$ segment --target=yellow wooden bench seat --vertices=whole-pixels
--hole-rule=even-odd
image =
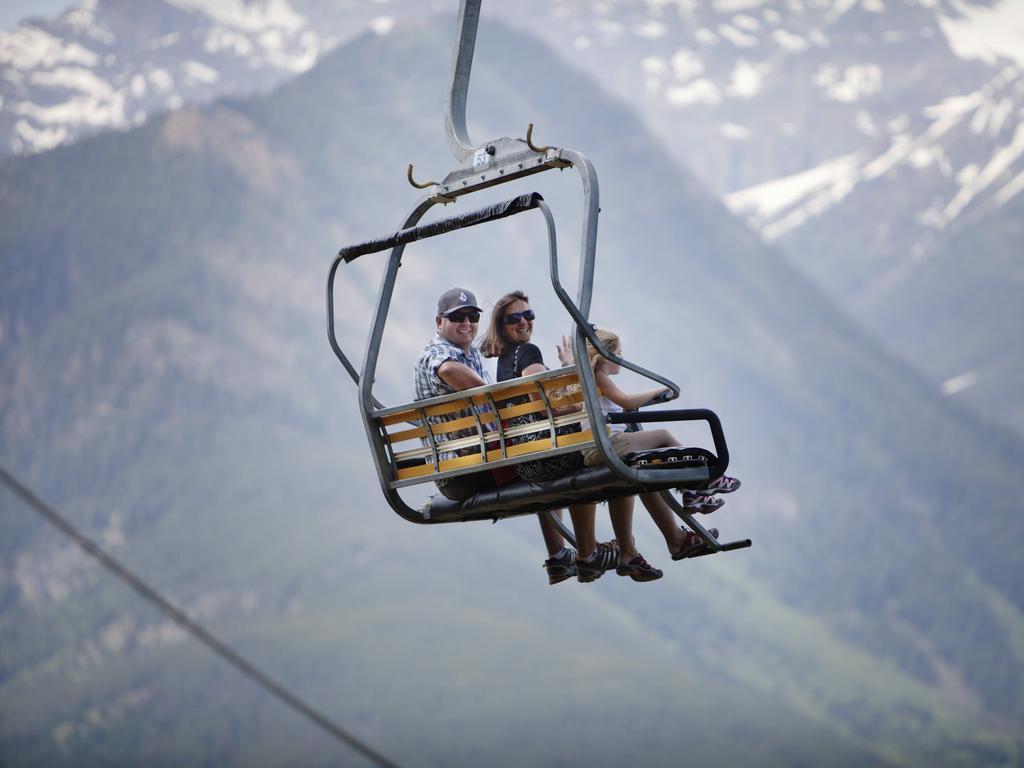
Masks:
[[[566,434],[557,434],[557,428],[585,422],[587,417],[580,388],[566,389],[579,383],[576,367],[571,366],[530,376],[372,412],[371,419],[386,449],[391,471],[388,481],[393,488],[471,472],[498,468],[593,446],[593,434],[589,428]],[[509,419],[535,413],[540,418],[528,424],[508,426]],[[532,434],[540,435],[537,439],[510,445],[508,440]]]

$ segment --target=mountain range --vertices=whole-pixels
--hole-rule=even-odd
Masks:
[[[0,165],[0,393],[0,459],[92,534],[233,643],[402,763],[556,764],[589,753],[594,764],[702,762],[776,764],[1013,764],[1021,761],[1024,607],[1020,562],[1023,443],[951,400],[833,305],[817,284],[733,215],[704,181],[677,168],[642,120],[539,42],[501,24],[482,27],[471,97],[471,136],[519,135],[530,119],[544,127],[543,141],[586,151],[602,176],[602,215],[594,319],[622,330],[626,356],[683,382],[686,404],[712,407],[722,415],[743,489],[715,519],[724,532],[753,536],[754,549],[671,566],[661,583],[545,586],[535,525],[529,520],[420,529],[387,513],[369,469],[352,388],[324,340],[323,279],[336,247],[393,230],[416,199],[401,173],[408,159],[429,176],[450,167],[439,120],[451,51],[448,19],[359,36],[269,94],[176,110],[123,133],[110,132]],[[9,764],[181,762],[335,764],[343,758],[123,591],[3,493],[0,752]],[[545,350],[566,327],[546,286],[543,232],[510,220],[485,231],[408,249],[379,386],[390,402],[409,396],[408,364],[431,331],[433,298],[453,282],[471,281],[482,297],[522,286],[532,297]],[[366,257],[344,272],[339,311],[343,342],[358,352],[375,295],[381,262]],[[507,193],[537,186],[559,214],[563,254],[574,254],[579,188],[566,175],[545,174]],[[668,561],[638,510],[637,540],[652,562]]]
[[[972,248],[970,265],[932,270],[951,242],[995,230],[1024,186],[1023,78],[1024,10],[1015,0],[968,2],[957,0],[843,0],[778,4],[761,0],[550,2],[488,3],[483,11],[544,39],[566,60],[638,110],[666,152],[663,158],[695,173],[736,212],[779,248],[849,313],[927,377],[938,392],[964,401],[985,418],[1024,434],[1024,405],[1017,384],[1024,371],[1015,329],[1024,322],[1020,270],[1003,268],[1001,253]],[[453,9],[439,0],[201,2],[197,0],[86,0],[54,19],[31,20],[0,34],[0,151],[37,152],[101,129],[125,129],[161,112],[227,95],[264,91],[310,67],[334,47],[367,29],[386,35],[398,23]],[[958,329],[960,344],[935,345],[941,327],[953,323]],[[959,297],[959,312],[947,303],[951,293]],[[926,361],[921,349],[942,348]]]

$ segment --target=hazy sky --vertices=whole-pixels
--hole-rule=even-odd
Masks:
[[[16,26],[18,22],[30,16],[35,17],[47,17],[55,15],[74,4],[74,0],[0,0],[0,29],[10,29]]]

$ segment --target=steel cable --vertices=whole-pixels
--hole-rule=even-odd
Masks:
[[[199,624],[195,622],[152,587],[81,532],[50,506],[41,500],[0,464],[0,479],[21,499],[54,526],[74,541],[87,553],[199,641],[270,693],[311,721],[339,741],[363,755],[379,766],[398,768],[397,765],[335,723],[326,716],[275,681],[265,673]]]

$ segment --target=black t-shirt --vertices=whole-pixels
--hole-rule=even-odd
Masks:
[[[524,369],[535,363],[545,364],[539,347],[531,343],[522,344],[509,346],[503,355],[498,358],[496,370],[498,382],[520,377]]]
[[[576,451],[515,465],[515,471],[519,477],[532,482],[540,482],[563,476],[582,468],[583,464],[582,454]],[[524,369],[535,363],[544,363],[539,347],[530,343],[508,347],[504,355],[498,358],[497,369],[497,378],[499,382],[519,377]],[[535,412],[511,418],[508,426],[519,426],[532,423],[545,417]],[[512,445],[543,438],[548,440],[546,431],[508,438],[508,443]],[[557,434],[563,435],[581,431],[578,423],[557,427]],[[528,394],[516,399],[524,403],[529,401]]]

